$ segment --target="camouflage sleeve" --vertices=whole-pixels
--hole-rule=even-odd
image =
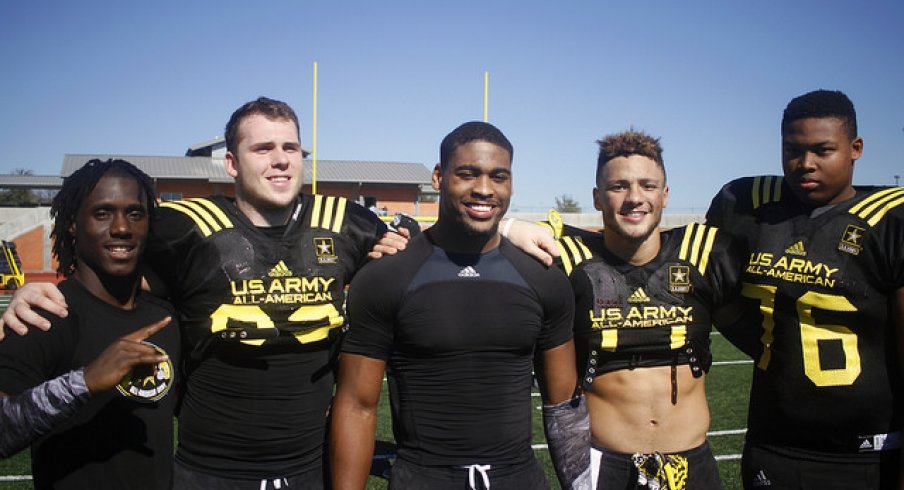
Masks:
[[[78,369],[45,382],[16,395],[0,397],[0,458],[7,458],[31,444],[34,440],[48,432],[60,422],[69,417],[90,398],[90,393],[85,383],[83,369]]]
[[[563,489],[568,490],[591,490],[591,481],[590,420],[585,398],[582,396],[556,404],[543,405],[544,426],[550,453],[557,476]]]

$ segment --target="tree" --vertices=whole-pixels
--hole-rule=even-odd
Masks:
[[[15,206],[32,206],[41,203],[41,199],[33,190],[22,188],[0,189],[0,205]],[[15,169],[9,174],[23,176],[34,175],[33,170],[19,169]]]
[[[571,195],[564,194],[560,197],[555,197],[555,201],[556,203],[555,208],[558,212],[563,213],[579,213],[583,210],[580,205],[577,201],[573,199]]]

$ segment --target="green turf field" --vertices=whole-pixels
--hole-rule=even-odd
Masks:
[[[720,472],[726,490],[738,490],[742,488],[739,480],[740,466],[740,454],[743,444],[743,430],[746,426],[747,402],[752,363],[716,333],[712,338],[715,363],[707,378],[707,388],[712,418],[710,441],[719,463]],[[0,461],[0,490],[31,489],[29,456],[27,450],[9,459]],[[537,456],[546,469],[548,478],[554,488],[558,488],[546,449],[539,407],[539,397],[534,397],[536,408],[535,412],[533,441]],[[385,388],[380,408],[380,420],[378,426],[378,455],[391,453],[391,428]],[[368,489],[387,489],[387,480],[379,476],[372,476],[368,484]],[[390,461],[376,456],[372,474],[379,475],[387,468]]]

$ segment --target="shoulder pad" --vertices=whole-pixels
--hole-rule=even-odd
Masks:
[[[717,228],[697,223],[690,223],[684,228],[680,251],[679,252],[679,259],[686,261],[698,269],[701,275],[705,274],[711,252],[716,238]]]
[[[175,210],[189,217],[195,224],[203,236],[207,237],[224,229],[234,228],[232,220],[211,200],[204,198],[192,198],[190,199],[175,201],[167,201],[160,204],[160,208],[166,208]]]
[[[857,216],[867,221],[870,226],[874,226],[892,209],[904,203],[904,188],[900,187],[891,187],[872,193],[863,199],[849,210],[849,213]]]

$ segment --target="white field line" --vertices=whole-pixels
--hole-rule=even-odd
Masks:
[[[742,360],[720,361],[715,361],[711,364],[714,366],[732,365],[747,364],[752,364],[754,360],[750,359]]]
[[[6,482],[17,481],[29,481],[33,480],[32,475],[8,475],[4,476],[0,476],[0,481]]]

